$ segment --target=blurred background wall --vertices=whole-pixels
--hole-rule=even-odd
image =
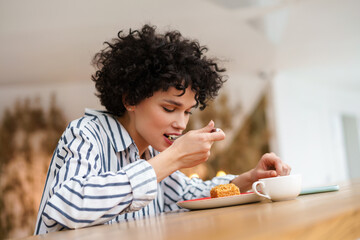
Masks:
[[[207,164],[183,171],[189,175],[196,173],[203,179],[211,177],[221,170],[235,174],[252,168],[264,152],[273,151],[293,167],[293,173],[303,173],[304,186],[328,184],[360,177],[360,140],[360,2],[356,0],[195,0],[117,1],[113,0],[91,1],[0,0],[0,175],[0,238],[11,237],[15,238],[31,235],[48,165],[56,142],[68,122],[82,116],[85,107],[101,109],[90,77],[94,70],[90,63],[94,54],[103,48],[103,42],[115,37],[119,30],[137,29],[146,23],[156,25],[159,30],[177,29],[185,36],[198,39],[200,43],[209,47],[209,56],[219,58],[227,69],[228,80],[217,101],[203,112],[194,114],[189,127],[198,127],[211,118],[226,131],[227,140],[214,146],[212,157]]]

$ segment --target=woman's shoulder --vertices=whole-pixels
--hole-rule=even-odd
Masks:
[[[104,111],[98,111],[94,110],[86,109],[84,116],[80,118],[74,120],[69,123],[67,130],[68,133],[74,135],[78,134],[83,135],[90,139],[102,139],[106,141],[110,141],[114,148],[118,150],[118,151],[126,149],[133,141],[128,133],[119,122],[114,115]]]
[[[103,116],[102,118],[111,117],[111,116],[106,113],[101,111],[89,110],[85,109],[85,113],[83,116],[73,120],[69,122],[69,123],[65,131],[66,132],[80,131],[83,132],[100,132],[103,127],[102,126],[101,121],[101,116]]]
[[[111,116],[108,112],[98,110],[86,109],[85,108],[85,112],[83,116],[73,120],[69,122],[68,128],[82,128],[90,124],[97,124],[101,122],[101,118],[112,118],[112,114]]]

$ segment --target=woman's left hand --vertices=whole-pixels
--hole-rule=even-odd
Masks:
[[[254,182],[262,178],[266,178],[287,175],[289,175],[291,171],[291,167],[287,164],[282,161],[276,154],[272,153],[265,153],[261,158],[255,168],[248,171],[234,178],[231,182],[235,184],[239,187],[241,192],[247,191],[247,190],[251,189],[253,182]]]
[[[252,179],[256,179],[255,181],[262,178],[276,177],[277,176],[289,175],[291,171],[291,167],[287,164],[282,161],[281,160],[275,153],[265,153],[261,158],[256,167],[253,169],[252,174]]]

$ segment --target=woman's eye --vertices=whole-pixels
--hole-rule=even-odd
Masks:
[[[165,107],[162,108],[167,112],[174,112],[175,109],[169,109]]]
[[[185,111],[186,116],[187,115],[191,115],[193,113],[190,111]]]

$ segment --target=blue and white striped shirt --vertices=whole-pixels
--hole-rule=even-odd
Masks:
[[[150,164],[139,156],[138,149],[130,136],[123,126],[110,113],[86,109],[85,114],[82,118],[72,121],[68,126],[61,137],[53,155],[49,168],[37,219],[35,234],[42,234],[55,231],[78,228],[100,224],[118,222],[128,219],[134,219],[169,211],[178,210],[177,201],[209,196],[210,189],[215,185],[227,183],[235,177],[234,175],[213,178],[211,181],[203,181],[197,178],[189,178],[179,171],[176,171],[158,184],[155,172]],[[145,158],[150,159],[159,153],[150,146],[145,153]]]

